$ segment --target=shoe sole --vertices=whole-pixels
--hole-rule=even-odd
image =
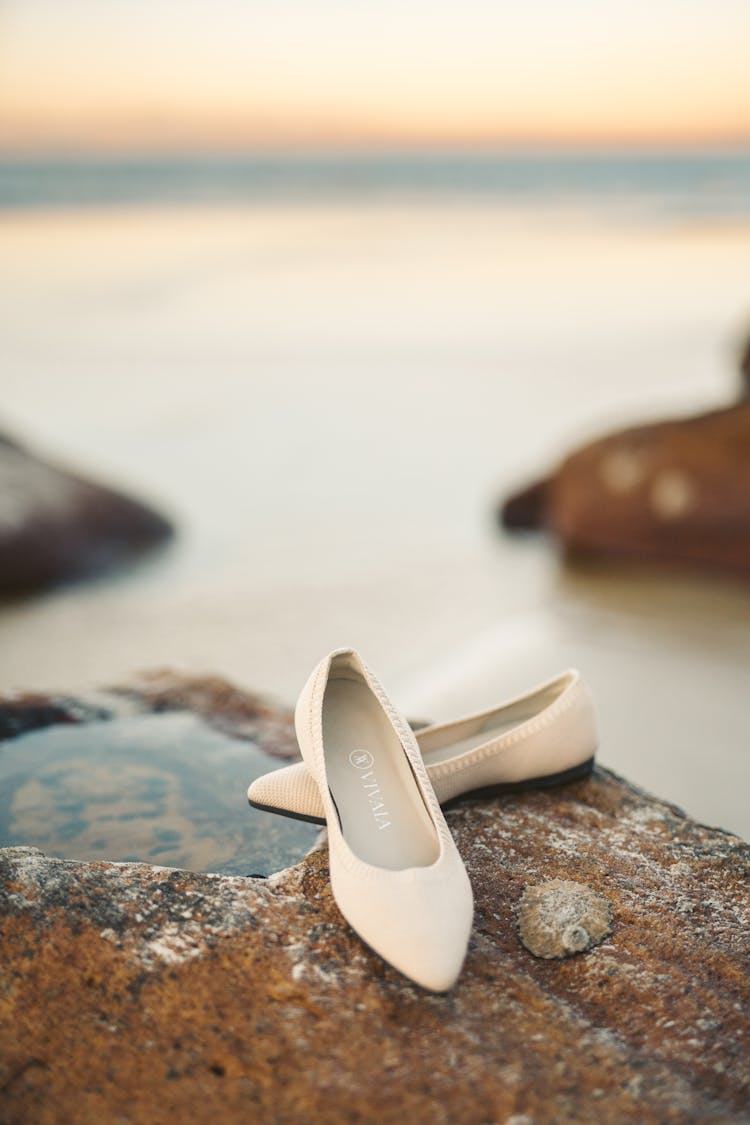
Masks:
[[[489,797],[505,795],[531,790],[552,788],[588,777],[593,770],[595,759],[591,757],[578,765],[559,772],[514,782],[500,783],[475,789],[458,795],[445,803],[444,808],[449,808],[458,803],[476,796]],[[248,798],[248,803],[254,808],[296,820],[325,827],[326,819],[306,815],[281,808],[256,802]]]

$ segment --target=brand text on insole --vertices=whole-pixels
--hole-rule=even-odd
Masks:
[[[383,830],[391,827],[390,817],[383,799],[382,793],[374,771],[374,757],[369,751],[362,749],[354,749],[349,756],[349,762],[358,773],[360,782],[378,829]]]

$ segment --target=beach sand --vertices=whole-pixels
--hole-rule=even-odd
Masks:
[[[750,836],[747,684],[750,659],[750,587],[737,584],[563,566],[542,539],[511,539],[495,529],[497,498],[543,469],[582,439],[628,422],[698,410],[728,400],[736,390],[732,345],[749,312],[750,224],[651,221],[549,206],[525,210],[490,204],[384,203],[6,213],[0,217],[0,332],[3,342],[0,410],[7,429],[87,471],[150,499],[178,521],[181,533],[171,548],[128,572],[0,609],[0,688],[102,686],[159,664],[219,673],[290,702],[322,653],[343,642],[359,646],[409,715],[442,717],[499,699],[574,663],[592,684],[602,728],[601,761],[704,820]]]

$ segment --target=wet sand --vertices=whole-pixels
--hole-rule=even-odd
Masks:
[[[340,642],[359,645],[409,714],[438,717],[495,700],[572,663],[582,668],[595,690],[602,730],[601,760],[703,819],[750,836],[747,677],[750,652],[750,585],[563,568],[543,541],[507,539],[492,524],[495,499],[586,436],[628,421],[698,409],[725,400],[733,391],[731,340],[749,312],[746,277],[750,227],[592,220],[573,210],[383,205],[17,214],[0,218],[0,324],[4,353],[0,406],[7,428],[87,470],[143,494],[175,517],[182,531],[173,547],[128,573],[0,609],[0,687],[72,687],[120,681],[134,669],[169,664],[188,670],[212,670],[290,701],[318,656]]]

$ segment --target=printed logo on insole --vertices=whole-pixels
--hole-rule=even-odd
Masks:
[[[350,753],[349,758],[350,763],[356,768],[361,770],[368,769],[374,764],[374,760],[373,756],[369,751],[363,750],[355,750]]]
[[[363,794],[366,798],[378,830],[382,830],[391,827],[390,817],[374,770],[375,760],[371,752],[364,749],[355,749],[349,755],[349,762],[358,772]]]

